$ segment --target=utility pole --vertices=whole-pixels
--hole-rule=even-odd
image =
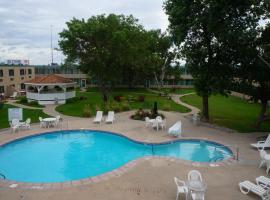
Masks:
[[[53,58],[53,50],[52,37],[52,27],[54,26],[50,25],[51,41],[51,64],[52,66],[54,61]]]

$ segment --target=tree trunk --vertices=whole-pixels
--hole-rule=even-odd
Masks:
[[[267,103],[269,101],[265,100],[261,100],[261,110],[259,115],[257,119],[256,126],[258,128],[260,128],[261,123],[266,120]]]
[[[100,92],[101,91],[104,103],[106,104],[108,100],[108,92],[107,88],[105,84],[101,84],[100,88]]]
[[[202,116],[201,120],[207,122],[209,121],[209,110],[208,99],[208,95],[203,95],[202,100],[203,103]]]

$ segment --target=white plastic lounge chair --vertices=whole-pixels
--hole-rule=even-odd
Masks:
[[[178,200],[180,194],[185,194],[186,200],[188,199],[188,188],[185,183],[185,182],[181,180],[176,177],[174,177],[174,180],[177,186],[177,191],[176,200]]]
[[[260,149],[258,150],[266,148],[270,148],[270,133],[265,141],[259,141],[256,143],[251,144],[251,146]]]
[[[256,178],[256,181],[257,185],[263,186],[262,187],[270,189],[270,178],[264,176],[260,176]]]
[[[23,128],[30,129],[30,127],[31,119],[29,118],[27,118],[25,122],[20,123],[20,128]]]
[[[46,123],[43,121],[42,117],[39,117],[40,124],[40,128],[42,128],[46,127]]]
[[[180,136],[181,138],[182,128],[181,121],[177,121],[179,122],[176,122],[173,126],[169,128],[168,133],[168,134],[178,137]]]
[[[259,185],[257,185],[249,181],[242,181],[244,182],[240,182],[239,185],[240,190],[242,193],[247,195],[249,192],[253,192],[255,194],[259,196],[263,199],[264,194],[268,191],[267,190],[261,186]]]
[[[100,123],[101,125],[103,115],[103,111],[97,111],[95,119],[92,121],[95,123]]]
[[[109,110],[108,115],[106,119],[106,123],[113,123],[115,119],[114,115],[114,111],[110,111]]]
[[[13,92],[13,94],[9,97],[12,98],[16,98],[18,94],[17,92]]]
[[[12,133],[14,133],[18,130],[19,130],[20,123],[18,119],[12,119],[11,123],[11,127]]]

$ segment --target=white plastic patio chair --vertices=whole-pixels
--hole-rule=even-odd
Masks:
[[[96,116],[93,121],[95,123],[100,123],[101,124],[103,116],[103,111],[97,111]]]
[[[256,177],[256,180],[255,178],[257,185],[263,186],[262,187],[270,189],[270,179],[268,177],[262,176],[258,176],[260,177]]]
[[[39,117],[40,124],[40,128],[42,128],[46,127],[46,123],[43,121],[42,117]]]
[[[268,153],[264,150],[259,150],[260,158],[261,158],[261,162],[259,166],[260,169],[263,165],[267,164],[267,160],[268,162],[270,159],[270,154],[266,154]]]
[[[11,126],[12,133],[15,133],[18,129],[19,131],[19,128],[20,124],[19,119],[12,119],[10,126]]]
[[[12,98],[16,98],[18,94],[17,92],[13,92],[13,94],[9,97]]]
[[[202,177],[199,171],[195,170],[191,170],[190,172],[189,170],[188,176],[188,180],[191,181],[197,181],[202,182]]]
[[[205,198],[205,192],[201,192],[195,191],[197,192],[191,192],[191,196],[192,200],[204,200]]]
[[[20,127],[23,128],[30,129],[30,127],[31,119],[29,118],[27,118],[25,122],[20,123]]]
[[[180,136],[181,138],[182,130],[182,126],[181,121],[177,121],[179,122],[176,122],[173,126],[169,128],[168,133],[168,134],[178,137]]]
[[[106,119],[106,123],[113,123],[115,119],[114,115],[114,111],[110,111],[109,110],[108,115]]]
[[[265,148],[270,148],[270,134],[269,134],[265,141],[259,141],[256,143],[251,144],[251,146],[256,148],[260,150],[262,149],[263,150]]]
[[[159,127],[160,126],[162,130],[166,130],[166,119],[164,119],[159,123]]]
[[[187,200],[188,198],[188,188],[185,183],[185,182],[181,180],[176,177],[174,177],[174,180],[177,186],[177,191],[176,200],[178,200],[180,194],[184,194],[186,199]]]
[[[58,127],[60,122],[61,117],[62,116],[58,115],[54,118],[56,119],[54,123],[54,126],[57,127]]]
[[[239,187],[241,192],[246,195],[250,192],[251,192],[257,195],[263,199],[264,199],[264,195],[267,191],[266,189],[259,185],[253,183],[249,181],[244,181],[239,183]]]
[[[150,119],[149,117],[145,117],[145,124],[147,128],[150,124],[151,124]]]

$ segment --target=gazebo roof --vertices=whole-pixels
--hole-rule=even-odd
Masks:
[[[31,80],[26,82],[25,84],[41,85],[52,84],[72,84],[74,83],[71,79],[65,78],[61,76],[53,74],[49,74],[51,75],[39,76],[38,76]]]

